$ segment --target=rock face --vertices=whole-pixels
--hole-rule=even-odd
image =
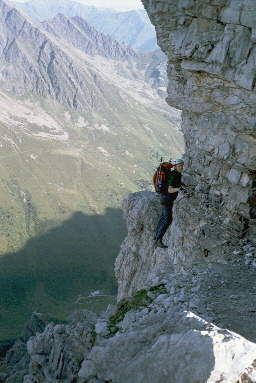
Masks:
[[[6,363],[11,371],[11,380],[7,379],[8,375],[7,372],[5,377],[4,382],[22,382],[23,378],[26,374],[29,366],[30,360],[27,350],[26,344],[30,338],[38,333],[43,332],[46,326],[49,322],[49,318],[45,315],[38,313],[33,313],[30,319],[26,324],[24,328],[23,332],[11,348],[6,355]],[[1,382],[1,375],[0,380]]]
[[[119,299],[131,295],[137,290],[158,282],[158,274],[162,270],[165,275],[168,269],[169,257],[167,251],[160,251],[155,249],[153,239],[155,226],[160,213],[160,202],[158,196],[150,192],[141,192],[135,193],[126,198],[123,204],[124,215],[127,223],[128,234],[122,245],[115,264],[115,272],[119,287],[118,290]]]
[[[94,328],[97,319],[97,315],[86,310],[82,310],[74,314],[67,325],[63,324],[55,324],[48,321],[42,321],[41,318],[34,314],[30,322],[32,322],[25,329],[31,333],[29,337],[23,335],[15,344],[13,348],[8,353],[6,358],[7,362],[11,368],[11,373],[7,374],[6,383],[23,382],[45,382],[60,381],[68,383],[72,382],[77,375],[80,368],[80,365],[91,349],[95,339]],[[31,375],[27,377],[29,370]],[[30,330],[31,324],[33,332]]]
[[[236,246],[242,237],[255,241],[256,153],[255,125],[256,121],[255,110],[256,97],[255,86],[255,19],[256,5],[254,1],[248,0],[229,1],[225,0],[206,1],[196,0],[155,1],[143,0],[152,22],[156,27],[159,45],[168,57],[168,75],[169,79],[168,104],[183,110],[182,130],[185,136],[186,148],[185,161],[187,181],[194,186],[194,195],[189,201],[185,200],[180,203],[180,209],[176,211],[170,245],[180,266],[184,266],[196,260],[201,260],[207,253],[209,261],[218,261],[229,252],[232,245]]]
[[[187,270],[176,272],[179,267],[179,258],[175,258],[174,248],[163,249],[155,248],[153,239],[156,224],[159,218],[160,212],[159,198],[156,193],[146,192],[139,192],[131,195],[125,199],[123,206],[128,229],[128,235],[123,243],[115,265],[115,270],[118,281],[119,301],[141,289],[148,288],[153,285],[158,285],[171,280],[174,285],[169,289],[174,301],[180,301],[184,303],[183,310],[190,310],[219,326],[241,334],[251,340],[256,341],[256,333],[254,329],[254,323],[256,319],[256,313],[254,309],[256,303],[254,293],[256,286],[254,274],[256,265],[256,248],[249,243],[244,243],[241,249],[231,252],[218,263],[211,263],[206,258],[200,262],[194,262]],[[189,202],[186,197],[180,196],[177,201],[175,208],[177,212],[180,204],[185,199]],[[165,241],[171,240],[173,229],[172,226],[166,233]]]

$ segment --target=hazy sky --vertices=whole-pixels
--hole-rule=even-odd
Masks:
[[[142,8],[143,6],[140,0],[79,0],[79,1],[89,5],[93,5],[101,7],[107,7],[117,9],[133,9]]]
[[[74,1],[78,1],[87,5],[93,5],[98,7],[111,8],[119,10],[134,9],[143,8],[143,6],[141,2],[141,0],[76,0]],[[29,0],[15,0],[18,1],[25,2]]]

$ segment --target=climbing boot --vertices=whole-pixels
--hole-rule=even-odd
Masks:
[[[160,247],[161,248],[166,249],[169,247],[165,245],[164,245],[161,239],[157,240],[155,244],[156,244],[156,247]]]

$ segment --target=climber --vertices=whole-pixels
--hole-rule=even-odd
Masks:
[[[162,240],[168,228],[172,222],[172,212],[173,204],[178,195],[179,191],[188,186],[181,182],[182,174],[184,163],[183,159],[177,159],[172,161],[173,169],[170,173],[167,180],[167,186],[168,188],[166,193],[162,193],[161,196],[162,214],[156,229],[155,238],[154,237],[156,247],[167,248],[169,247],[165,245]]]

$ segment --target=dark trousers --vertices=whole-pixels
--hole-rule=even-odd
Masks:
[[[172,204],[167,206],[163,206],[162,213],[156,229],[155,238],[157,240],[162,240],[162,239],[168,228],[172,222],[172,214],[173,202]]]

